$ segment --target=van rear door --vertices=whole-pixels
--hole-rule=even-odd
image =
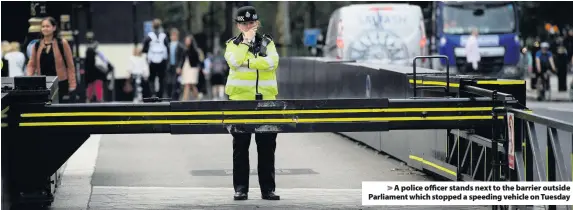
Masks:
[[[363,5],[353,5],[341,10],[341,19],[344,26],[343,41],[344,39],[344,58],[354,60],[365,60],[396,64],[410,64],[414,57],[422,54],[421,44],[423,39],[425,39],[425,32],[423,26],[423,17],[421,9],[419,6],[404,4],[365,4]]]

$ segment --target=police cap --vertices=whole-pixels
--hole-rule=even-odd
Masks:
[[[235,17],[235,21],[239,23],[243,22],[254,21],[258,20],[258,16],[254,7],[252,6],[246,6],[239,8],[237,11],[237,16]]]

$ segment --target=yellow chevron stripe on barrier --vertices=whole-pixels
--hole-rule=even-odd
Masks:
[[[412,155],[409,155],[409,158],[413,160],[415,160],[422,163],[423,164],[430,166],[446,173],[455,176],[457,176],[457,174],[456,172],[446,168],[434,163],[428,161],[423,159],[423,158]]]
[[[477,84],[488,84],[505,85],[514,85],[525,84],[525,80],[494,80],[490,81],[485,80],[481,81],[477,81]]]
[[[7,113],[9,110],[10,106],[5,107],[7,108],[2,109],[1,114],[1,118],[6,118],[7,117]]]
[[[431,85],[443,86],[447,86],[447,84],[446,82],[436,81],[432,81],[416,80],[416,84]],[[449,85],[451,87],[459,87],[459,83],[454,83],[450,82]],[[413,84],[414,82],[413,78],[408,81]]]
[[[480,81],[477,81],[477,84],[486,84],[505,85],[514,85],[525,84],[525,80],[484,80]],[[416,84],[431,85],[446,86],[447,84],[446,82],[440,81],[431,81],[423,80],[419,79],[421,80],[416,80]],[[459,87],[459,83],[454,83],[450,82],[450,86],[453,87]],[[414,83],[414,79],[409,79],[409,83]]]
[[[31,122],[19,123],[19,126],[26,127],[51,126],[74,126],[97,125],[134,125],[157,124],[210,124],[241,123],[239,124],[248,123],[258,123],[262,124],[271,123],[306,123],[349,122],[374,122],[397,121],[423,121],[427,120],[432,121],[447,121],[470,120],[485,120],[493,118],[487,114],[483,116],[443,116],[421,117],[375,117],[353,118],[323,118],[281,119],[237,119],[215,120],[144,120],[122,121],[88,121],[66,122]],[[499,119],[503,119],[503,116],[499,116]]]
[[[275,114],[279,115],[290,114],[318,114],[325,113],[323,114],[334,113],[369,113],[392,112],[437,112],[460,111],[487,111],[492,110],[492,107],[453,107],[451,108],[447,107],[445,108],[387,108],[365,109],[342,109],[320,110],[271,110],[249,111],[203,111],[181,112],[72,112],[50,113],[25,113],[21,114],[21,117],[31,118],[34,117],[67,117],[90,116],[190,116],[213,115],[270,115]],[[504,107],[496,107],[496,109],[501,109]]]

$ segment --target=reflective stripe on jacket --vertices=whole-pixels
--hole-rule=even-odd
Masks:
[[[276,70],[278,67],[279,57],[274,44],[272,41],[267,45],[267,57],[256,56],[250,51],[248,45],[241,43],[237,45],[232,41],[229,41],[226,45],[225,58],[230,68],[229,74],[226,85],[225,91],[231,100],[255,100],[256,88],[257,70],[259,70],[259,86],[258,90],[263,96],[263,100],[275,100],[278,93],[276,77]]]

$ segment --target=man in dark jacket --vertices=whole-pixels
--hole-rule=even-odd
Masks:
[[[180,37],[178,29],[174,28],[170,32],[170,39],[171,41],[169,45],[169,59],[168,68],[166,76],[167,90],[166,88],[167,96],[174,100],[178,100],[180,91],[180,84],[177,79],[178,76],[176,72],[179,67],[183,64],[185,56],[185,49],[184,45],[180,41]]]

